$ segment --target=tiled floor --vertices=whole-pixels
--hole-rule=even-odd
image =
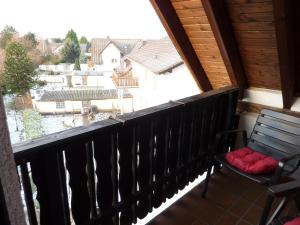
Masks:
[[[201,197],[202,186],[196,187],[190,192],[149,223],[148,225],[256,225],[259,219],[265,202],[266,194],[266,188],[260,185],[254,183],[233,173],[232,173],[225,170],[220,173],[212,177],[210,182],[206,200]],[[287,208],[288,211],[295,210],[293,204],[290,204]]]

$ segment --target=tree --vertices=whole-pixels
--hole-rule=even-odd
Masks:
[[[79,43],[76,32],[72,29],[70,30],[69,30],[65,38],[65,40],[70,39],[74,44],[79,46]]]
[[[13,94],[22,95],[29,91],[32,88],[37,85],[42,85],[38,80],[38,76],[35,70],[34,65],[32,61],[27,54],[26,48],[20,43],[16,42],[12,42],[6,47],[6,51],[4,63],[4,68],[2,73],[0,77],[0,83],[1,91],[5,94]]]
[[[79,70],[80,72],[81,69],[79,60],[78,57],[75,61],[74,70]]]
[[[64,40],[61,38],[51,38],[52,42],[57,43],[63,43]]]
[[[87,63],[87,55],[86,57],[85,53],[81,52],[79,59],[79,62],[83,64]]]
[[[38,42],[36,39],[36,37],[34,33],[30,32],[26,33],[28,34],[25,34],[23,38],[29,42],[34,49],[36,46],[37,46]]]
[[[63,57],[62,61],[68,63],[74,63],[77,58],[79,58],[80,54],[80,49],[79,44],[74,43],[70,38],[69,38],[65,40],[64,44],[64,48],[62,50],[62,57]]]
[[[88,44],[89,42],[85,36],[82,36],[80,39],[79,43],[82,44]]]
[[[7,45],[12,39],[13,37],[17,32],[14,27],[7,25],[6,25],[2,31],[0,33],[0,48],[5,49]]]
[[[22,121],[23,123],[25,140],[28,140],[42,136],[45,132],[44,129],[42,125],[42,118],[40,114],[36,111],[29,109],[22,111]]]

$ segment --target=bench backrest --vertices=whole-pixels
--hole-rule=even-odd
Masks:
[[[291,156],[300,153],[300,118],[271,110],[263,109],[258,117],[250,138],[248,145],[251,148],[255,150],[263,153],[279,160],[285,157]]]

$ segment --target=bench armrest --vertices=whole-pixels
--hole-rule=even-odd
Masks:
[[[289,161],[296,159],[300,159],[300,154],[296,154],[282,159],[279,161],[284,164],[288,162]]]
[[[291,161],[292,160],[296,159],[300,160],[300,154],[296,154],[282,159],[279,161],[278,166],[276,170],[275,175],[273,179],[273,184],[276,184],[280,179],[282,173],[287,162]],[[294,172],[297,168],[296,166],[291,172]],[[299,166],[299,161],[298,164]]]
[[[213,149],[213,153],[215,154],[217,153],[217,149],[219,146],[220,142],[224,136],[229,135],[233,135],[237,133],[242,133],[244,147],[245,146],[247,145],[247,134],[246,130],[236,129],[232,130],[227,130],[220,132],[216,134],[215,143]]]
[[[287,196],[291,194],[296,194],[294,193],[300,191],[300,181],[298,180],[294,180],[296,181],[293,181],[285,183],[272,186],[269,187],[268,190],[269,195],[277,197]]]

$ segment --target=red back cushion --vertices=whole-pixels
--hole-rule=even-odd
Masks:
[[[286,223],[283,225],[300,225],[300,217],[298,217],[294,219],[293,220]]]
[[[245,147],[238,150],[233,151],[226,154],[226,160],[233,166],[249,174],[265,174],[270,173],[275,171],[278,165],[278,161],[272,158],[261,153],[255,151],[247,147]]]

